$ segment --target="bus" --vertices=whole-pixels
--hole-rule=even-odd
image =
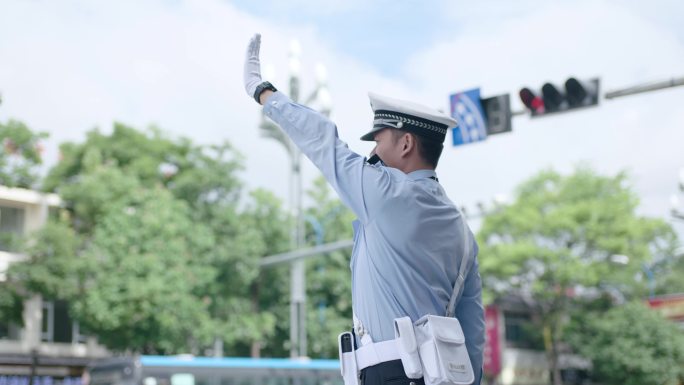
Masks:
[[[145,355],[134,357],[118,357],[98,360],[89,365],[84,376],[84,385],[344,385],[338,360],[316,359],[293,359],[271,358],[258,359],[248,358],[220,358],[185,356],[154,356]]]

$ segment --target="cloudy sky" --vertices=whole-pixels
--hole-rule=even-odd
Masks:
[[[154,124],[176,136],[188,136],[203,144],[229,140],[246,156],[248,188],[265,187],[287,199],[287,155],[280,145],[259,135],[260,108],[243,92],[242,67],[246,42],[254,32],[262,33],[262,61],[272,70],[271,79],[280,89],[287,90],[288,54],[293,39],[301,45],[301,78],[304,95],[316,88],[315,67],[324,64],[333,105],[332,117],[338,125],[341,137],[360,153],[370,152],[370,144],[357,140],[369,127],[372,117],[366,92],[374,91],[448,110],[448,94],[480,86],[483,97],[510,92],[514,110],[523,108],[516,95],[521,86],[537,87],[547,81],[562,83],[568,76],[600,77],[603,92],[648,82],[684,76],[684,4],[680,1],[476,1],[249,0],[46,1],[35,0],[0,0],[0,120],[20,119],[34,129],[52,133],[45,152],[48,163],[56,162],[58,142],[83,140],[85,132],[97,126],[107,133],[115,120],[141,128]],[[447,147],[437,170],[441,181],[454,201],[473,209],[478,202],[490,203],[496,196],[510,195],[517,184],[545,167],[569,173],[576,164],[587,163],[605,175],[627,170],[641,199],[640,213],[669,219],[670,196],[677,192],[677,177],[684,163],[684,86],[620,99],[601,100],[600,107],[542,118],[514,117],[512,133],[490,137],[486,142],[460,147]],[[310,163],[304,170],[306,184],[317,175]]]

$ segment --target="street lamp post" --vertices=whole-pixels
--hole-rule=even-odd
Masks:
[[[291,248],[294,250],[304,247],[304,223],[302,211],[302,196],[301,152],[280,128],[266,118],[262,110],[262,116],[260,126],[262,136],[273,139],[283,145],[286,150],[290,160],[289,201],[289,207],[295,213],[291,231]],[[298,259],[291,262],[290,303],[290,357],[303,357],[307,356],[305,265],[303,259]],[[300,60],[301,48],[296,40],[291,42],[289,54],[289,88],[290,98],[295,102],[300,101],[300,74],[301,64]],[[325,69],[321,64],[316,69],[316,88],[306,100],[305,105],[319,100],[324,115],[329,116],[330,110],[330,97],[326,86]]]

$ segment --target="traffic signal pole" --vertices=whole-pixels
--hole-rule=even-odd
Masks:
[[[679,78],[673,78],[669,80],[656,82],[647,83],[613,91],[607,93],[603,96],[607,99],[612,99],[636,94],[654,91],[669,88],[680,86],[684,85],[684,76]]]

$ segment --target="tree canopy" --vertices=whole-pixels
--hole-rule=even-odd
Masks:
[[[15,120],[10,120],[5,123],[0,122],[0,184],[9,187],[34,188],[39,179],[38,168],[42,163],[41,155],[43,149],[41,141],[49,135],[43,132],[34,132],[23,123]]]
[[[684,381],[684,334],[676,324],[663,318],[640,302],[633,302],[605,311],[595,311],[577,315],[574,325],[576,329],[569,340],[578,352],[592,360],[593,365],[592,376],[595,381],[608,385],[636,385],[647,384],[676,385]]]
[[[241,157],[227,144],[205,146],[195,145],[189,139],[169,139],[157,129],[142,131],[117,123],[109,136],[93,129],[83,143],[66,143],[61,146],[61,161],[50,170],[44,181],[44,190],[60,193],[66,208],[42,230],[37,233],[29,251],[30,261],[12,267],[11,274],[30,290],[42,294],[45,298],[66,300],[70,305],[71,315],[89,332],[96,335],[108,348],[153,353],[204,352],[217,338],[232,343],[230,334],[224,334],[226,322],[235,320],[235,316],[225,319],[220,316],[230,313],[252,318],[248,324],[259,324],[258,316],[240,309],[229,309],[233,301],[241,301],[245,291],[230,290],[231,283],[248,281],[256,276],[256,264],[250,261],[266,250],[253,249],[248,230],[238,225],[240,218],[238,208],[241,185],[236,174],[241,168]]]
[[[506,293],[517,293],[528,300],[535,310],[535,322],[545,335],[546,349],[553,369],[557,369],[556,365],[565,322],[574,303],[606,292],[629,298],[638,298],[646,293],[646,280],[639,282],[633,278],[642,272],[643,266],[675,258],[676,237],[670,226],[662,220],[643,217],[636,213],[638,199],[629,186],[627,175],[622,173],[612,177],[602,176],[585,167],[579,167],[573,174],[565,176],[553,171],[544,171],[520,185],[513,203],[500,206],[485,217],[478,239],[480,246],[480,267],[488,300]],[[560,378],[558,371],[555,377]]]

